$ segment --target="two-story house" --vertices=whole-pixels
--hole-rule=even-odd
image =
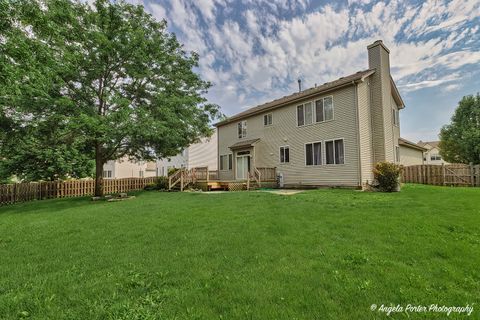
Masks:
[[[400,162],[399,140],[400,136],[399,111],[404,108],[404,104],[390,73],[389,51],[380,39],[368,46],[368,69],[249,109],[216,124],[218,131],[218,167],[220,180],[244,180],[254,167],[276,167],[282,186],[340,186],[361,187],[373,180],[372,170],[375,163],[381,161]]]

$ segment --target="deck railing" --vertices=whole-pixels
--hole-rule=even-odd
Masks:
[[[170,190],[178,184],[180,183],[182,191],[183,189],[183,180],[184,174],[183,176],[184,169],[180,169],[168,176],[169,184],[169,190]]]
[[[219,170],[209,171],[207,167],[198,167],[190,169],[181,169],[172,174],[168,177],[169,181],[169,188],[170,190],[176,186],[182,191],[189,185],[199,182],[203,182],[216,181],[220,181]],[[251,183],[255,183],[259,188],[263,182],[276,182],[276,168],[272,167],[253,167],[251,171],[248,173],[247,182],[248,187]]]
[[[208,171],[208,178],[210,181],[215,180],[219,180],[219,174],[218,170],[210,171],[212,170]]]
[[[276,168],[274,167],[256,167],[256,170],[260,173],[261,181],[265,182],[269,182],[276,181],[277,178],[276,173]]]

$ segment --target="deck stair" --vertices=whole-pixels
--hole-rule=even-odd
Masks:
[[[242,190],[248,190],[257,189],[262,187],[262,182],[270,183],[275,180],[276,176],[275,172],[275,168],[259,168],[253,167],[251,171],[247,174],[247,179],[242,181],[234,180],[219,180],[219,171],[209,171],[207,166],[188,169],[182,168],[168,176],[169,190],[175,190],[184,191],[185,189],[195,185],[205,190],[229,190],[233,191]]]

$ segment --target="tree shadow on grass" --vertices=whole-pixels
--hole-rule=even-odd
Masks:
[[[60,198],[54,199],[36,200],[8,205],[0,206],[0,216],[7,214],[43,213],[47,212],[51,213],[58,212],[74,208],[79,210],[83,207],[100,206],[103,204],[113,204],[117,202],[108,202],[104,200],[92,201],[90,196],[85,197]],[[128,194],[138,197],[141,192],[132,192]]]

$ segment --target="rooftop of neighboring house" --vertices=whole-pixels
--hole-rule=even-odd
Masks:
[[[429,150],[433,148],[438,148],[440,141],[430,141],[424,142],[420,140],[417,144],[418,145],[421,147],[425,148],[425,149]]]
[[[399,138],[399,145],[404,146],[409,148],[414,149],[421,151],[427,151],[427,149],[422,146],[411,141],[407,140],[403,138]]]

